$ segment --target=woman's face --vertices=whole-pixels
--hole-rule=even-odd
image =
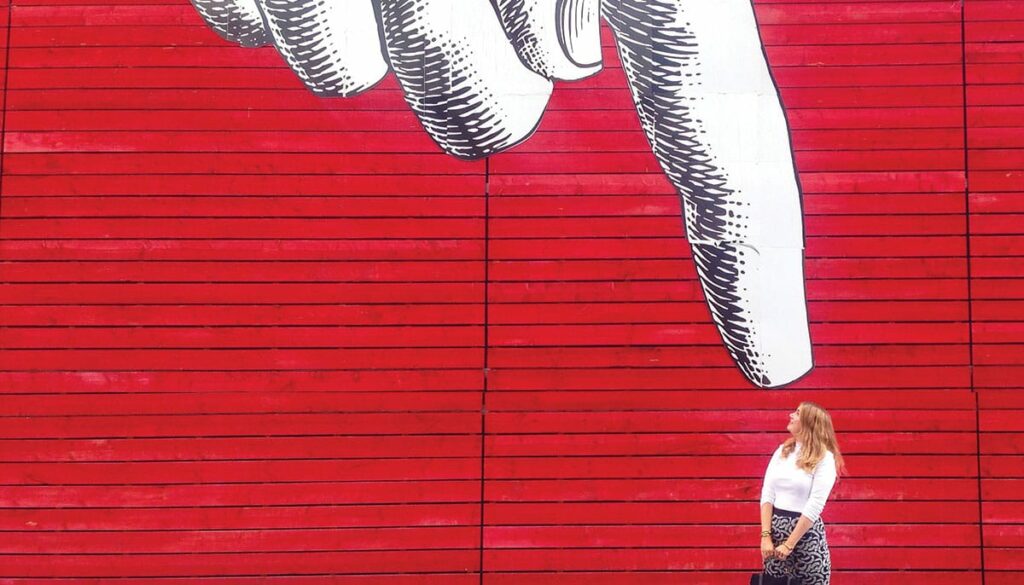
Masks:
[[[796,410],[789,414],[789,422],[787,426],[787,430],[794,436],[797,436],[800,431],[801,427],[800,418],[800,412],[798,407]]]

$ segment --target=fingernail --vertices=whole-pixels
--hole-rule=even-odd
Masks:
[[[727,351],[747,378],[759,387],[772,388],[790,383],[807,373],[813,366],[805,299],[803,269],[803,250],[799,248],[774,248],[722,243],[718,244],[692,244],[693,257],[713,319],[718,327]]]
[[[599,12],[600,0],[559,0],[557,9],[559,38],[565,54],[576,65],[583,68],[600,66],[602,59],[599,18]]]
[[[520,60],[533,71],[550,79],[577,80],[598,72],[601,68],[600,23],[600,0],[497,0],[496,5],[501,23]]]

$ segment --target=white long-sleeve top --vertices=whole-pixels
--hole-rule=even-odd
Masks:
[[[775,451],[766,471],[761,497],[761,503],[771,503],[779,509],[800,513],[813,522],[819,518],[836,480],[837,475],[834,454],[828,450],[811,474],[797,467],[797,459],[802,445],[798,442],[795,448],[786,459],[781,457],[782,445]]]

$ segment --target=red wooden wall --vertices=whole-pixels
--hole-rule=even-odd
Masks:
[[[1024,582],[1024,245],[1024,1],[758,1],[763,38],[787,107],[805,194],[810,310],[817,369],[789,390],[752,390],[730,363],[707,314],[682,235],[679,203],[645,145],[609,35],[603,74],[584,82],[559,85],[540,130],[528,143],[485,162],[461,162],[439,153],[409,112],[393,79],[357,99],[319,99],[304,89],[272,49],[247,50],[221,42],[183,0],[17,0],[0,10],[4,70],[0,250],[0,577],[5,584],[98,580],[225,583],[518,584],[741,583],[758,566],[756,501],[767,456],[783,436],[788,412],[803,398],[832,409],[850,469],[826,510],[837,585],[1007,585]]]

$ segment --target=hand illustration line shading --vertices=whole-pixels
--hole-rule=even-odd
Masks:
[[[330,0],[191,0],[201,15],[224,39],[249,47],[273,43],[293,70],[312,91],[321,96],[346,97],[365,91],[393,70],[408,103],[432,139],[448,154],[472,160],[506,150],[529,138],[539,124],[556,80],[575,81],[601,70],[600,17],[612,28],[642,127],[663,170],[682,198],[687,236],[710,312],[731,357],[749,381],[760,387],[778,387],[798,379],[813,367],[804,288],[802,209],[785,114],[762,47],[750,0]]]

